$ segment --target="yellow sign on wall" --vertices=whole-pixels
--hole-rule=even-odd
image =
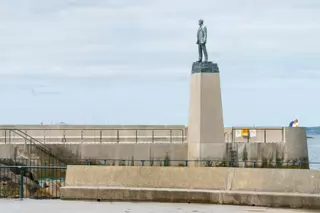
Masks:
[[[242,129],[242,137],[249,137],[250,136],[249,131],[248,129],[244,129],[243,131]]]

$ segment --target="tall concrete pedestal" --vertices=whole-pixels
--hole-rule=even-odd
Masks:
[[[191,162],[209,160],[222,160],[226,152],[226,145],[224,141],[224,129],[223,116],[219,69],[216,63],[209,62],[200,62],[202,63],[194,62],[192,68],[190,102],[188,132],[188,157]]]

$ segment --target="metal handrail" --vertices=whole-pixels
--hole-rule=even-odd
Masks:
[[[50,148],[46,146],[41,142],[33,137],[22,131],[17,129],[11,129],[13,130],[9,130],[11,131],[23,138],[28,140],[31,143],[38,146],[40,145],[45,149],[49,149],[51,152],[51,148]],[[33,142],[35,141],[38,143]]]
[[[34,138],[26,133],[18,129],[12,129],[8,131],[10,131],[13,132],[23,138],[27,140],[33,145],[37,148],[59,161],[65,164],[67,163],[63,160],[63,158],[54,153],[51,148],[48,147],[38,140]]]
[[[50,131],[55,129],[45,129],[44,134],[38,135],[33,137],[20,129],[1,129],[5,131],[5,144],[6,142],[6,131],[11,131],[15,130],[20,132],[26,136],[30,137],[43,145],[45,144],[46,139],[55,139],[56,137],[57,141],[62,139],[62,142],[66,142],[71,138],[71,143],[73,139],[80,139],[82,144],[84,139],[89,138],[93,140],[93,142],[99,141],[101,144],[106,139],[115,139],[116,143],[120,143],[122,139],[133,139],[137,144],[141,139],[143,143],[144,142],[149,139],[150,139],[152,143],[156,143],[156,139],[163,138],[171,143],[174,142],[179,142],[184,143],[186,140],[185,129],[162,129],[158,128],[152,129],[139,129],[128,128],[124,129],[94,129],[95,133],[89,136],[84,134],[85,131],[91,131],[93,130],[78,129],[79,136],[75,131],[72,135],[68,135],[66,131],[69,131],[73,129],[60,129],[64,134],[58,134],[55,136],[46,136],[45,132],[46,130]],[[164,135],[156,135],[157,131],[168,131],[168,134]],[[127,135],[122,136],[121,133],[126,131],[133,131],[133,134]],[[103,135],[104,131],[112,131],[113,135],[104,134]],[[43,138],[45,143],[41,143],[37,138]],[[140,135],[139,132],[147,132],[147,134]]]

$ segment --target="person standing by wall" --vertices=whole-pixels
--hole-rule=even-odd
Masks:
[[[296,120],[290,122],[289,127],[299,127],[299,124],[298,119],[294,119]]]

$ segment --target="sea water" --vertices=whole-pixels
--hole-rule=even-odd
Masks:
[[[310,169],[320,170],[320,135],[309,135],[307,136],[311,138],[308,138],[308,149],[310,165]]]

